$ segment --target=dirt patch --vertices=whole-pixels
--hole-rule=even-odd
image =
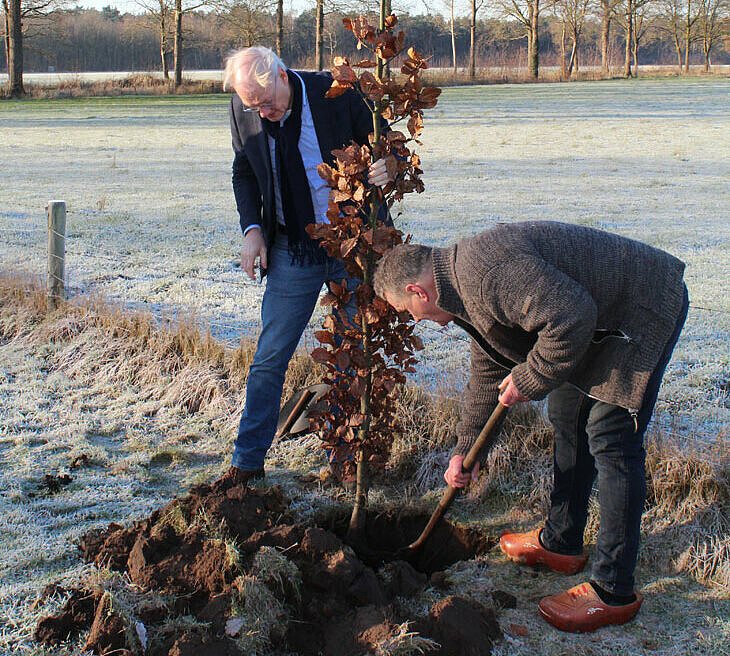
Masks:
[[[146,592],[132,603],[128,599],[117,602],[109,592],[76,590],[60,614],[40,620],[35,639],[52,646],[72,635],[90,629],[85,648],[97,654],[122,653],[167,656],[222,654],[233,656],[277,650],[307,656],[360,656],[397,643],[405,622],[418,621],[421,635],[438,641],[444,654],[488,654],[500,631],[492,610],[454,596],[447,605],[436,604],[428,617],[410,618],[402,598],[419,594],[428,584],[427,574],[487,550],[494,542],[478,533],[444,523],[415,558],[386,562],[419,535],[428,517],[387,513],[371,517],[359,546],[344,543],[340,520],[329,527],[298,524],[279,488],[257,489],[222,482],[193,488],[188,496],[176,500],[129,528],[115,524],[85,536],[79,545],[86,560],[124,573],[134,585]],[[480,651],[469,651],[465,645],[478,643]]]
[[[38,495],[43,496],[50,496],[56,494],[73,481],[73,478],[67,474],[54,475],[56,474],[46,474],[43,478],[37,485],[36,490],[38,491],[28,493],[29,498],[33,498]]]
[[[482,533],[476,530],[457,526],[447,521],[443,521],[438,524],[427,541],[417,551],[410,551],[405,548],[417,539],[429,520],[429,514],[400,514],[394,511],[368,516],[364,534],[357,543],[351,544],[363,561],[372,566],[376,567],[393,560],[407,560],[416,570],[429,574],[439,571],[461,560],[466,560],[485,553],[496,544],[497,538]],[[330,525],[331,530],[343,538],[346,534],[348,518],[342,517]]]

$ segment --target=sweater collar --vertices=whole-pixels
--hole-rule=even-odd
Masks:
[[[432,263],[435,285],[438,295],[436,305],[441,309],[451,314],[468,320],[468,316],[465,310],[459,291],[459,286],[455,271],[456,256],[458,245],[442,248],[432,248]]]

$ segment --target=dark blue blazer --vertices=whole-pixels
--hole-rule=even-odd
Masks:
[[[266,246],[272,245],[276,223],[272,168],[267,138],[263,130],[259,114],[255,112],[244,112],[242,103],[238,95],[233,95],[229,110],[233,148],[235,155],[233,165],[233,187],[242,230],[253,224],[261,224]],[[330,151],[349,145],[352,140],[362,145],[368,142],[368,136],[373,130],[372,114],[362,98],[355,92],[351,90],[335,98],[325,98],[325,94],[332,84],[332,75],[327,72],[307,72],[297,71],[304,83],[323,161],[334,166],[334,159]],[[381,212],[381,219],[390,220],[384,207]]]

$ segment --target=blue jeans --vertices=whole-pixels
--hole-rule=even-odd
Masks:
[[[274,438],[278,418],[285,375],[289,362],[310,319],[323,284],[348,279],[348,290],[354,290],[361,281],[349,278],[341,262],[329,258],[322,264],[292,264],[285,234],[278,233],[268,255],[268,271],[261,312],[262,328],[253,362],[248,373],[245,407],[241,418],[232,460],[233,466],[246,470],[262,469],[266,453]],[[351,320],[356,311],[354,295],[346,310]]]
[[[560,553],[572,555],[581,554],[583,547],[583,535],[588,513],[588,504],[594,481],[598,477],[600,521],[592,579],[605,589],[618,595],[632,595],[634,588],[634,573],[638,553],[641,519],[646,493],[644,434],[653,412],[662,378],[687,316],[688,298],[686,288],[684,303],[674,330],[649,380],[639,412],[634,417],[625,409],[590,398],[574,387],[566,384],[551,393],[548,399],[548,416],[555,430],[554,447],[554,485],[549,516],[540,537],[546,549]]]

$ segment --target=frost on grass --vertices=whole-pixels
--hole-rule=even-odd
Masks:
[[[686,544],[678,565],[722,589],[727,586],[727,519],[709,481],[686,494],[686,482],[716,480],[701,464],[679,456],[694,439],[727,440],[730,418],[729,299],[726,282],[730,277],[730,162],[730,115],[727,80],[668,80],[448,89],[434,112],[424,150],[426,194],[408,198],[395,222],[418,241],[440,246],[503,221],[555,219],[603,228],[664,248],[688,262],[686,276],[693,308],[665,378],[657,409],[656,430],[676,445],[650,461],[654,509],[646,520],[657,530],[644,541],[642,568],[659,564],[669,545]],[[71,293],[97,294],[157,316],[209,324],[214,335],[237,345],[241,335],[256,336],[263,286],[246,279],[237,264],[241,239],[230,186],[231,156],[225,98],[56,101],[0,109],[0,138],[4,146],[0,185],[0,269],[41,274],[46,269],[44,204],[53,197],[68,201],[67,282]],[[213,479],[227,463],[242,398],[231,398],[225,418],[193,411],[217,399],[218,381],[206,370],[190,368],[175,382],[170,374],[157,379],[170,392],[166,399],[153,398],[142,382],[115,382],[108,376],[131,363],[112,359],[91,334],[69,347],[61,339],[75,330],[72,319],[55,325],[55,340],[30,349],[19,342],[0,343],[0,545],[4,553],[0,569],[0,650],[29,652],[37,592],[48,582],[71,582],[89,574],[79,562],[74,541],[87,529],[143,517],[196,482]],[[611,629],[587,650],[583,642],[550,633],[529,611],[537,594],[552,594],[563,585],[549,577],[540,588],[502,563],[498,575],[515,590],[530,589],[530,595],[500,620],[529,627],[530,636],[509,636],[503,654],[614,653],[715,653],[730,637],[727,604],[680,578],[658,583],[645,579],[645,617],[626,632]],[[454,401],[436,409],[416,399],[406,399],[416,411],[391,465],[404,477],[415,476],[421,492],[440,486]],[[516,441],[493,452],[490,470],[471,498],[479,505],[489,493],[526,495],[537,509],[545,504],[550,455],[544,451],[528,472],[525,453]],[[422,326],[426,349],[416,378],[422,394],[443,393],[457,400],[468,372],[468,345],[456,327],[441,331]],[[309,437],[276,445],[269,463],[282,469],[315,470],[324,461]],[[305,518],[341,501],[310,489],[293,500]],[[73,479],[53,495],[43,485],[46,473]],[[292,369],[288,380],[291,385],[313,383],[311,368]],[[297,484],[274,473],[274,479],[295,493]],[[48,161],[45,144],[54,142],[57,156]],[[323,311],[317,307],[311,326],[319,323]],[[38,177],[36,161],[44,161],[44,176]],[[190,380],[206,382],[193,393]],[[428,433],[429,449],[418,445]]]
[[[714,437],[730,429],[730,360],[724,345],[730,332],[730,301],[725,284],[730,276],[730,190],[728,80],[669,80],[446,88],[438,106],[427,117],[430,126],[423,147],[426,193],[410,197],[394,211],[397,225],[417,241],[442,246],[499,222],[554,219],[603,228],[661,247],[683,259],[693,308],[666,376],[657,409],[657,420],[665,430]],[[65,198],[69,204],[67,252],[68,284],[71,290],[96,293],[167,316],[205,322],[217,337],[236,342],[242,334],[257,335],[263,285],[248,280],[238,265],[241,237],[230,182],[231,152],[225,96],[200,98],[100,99],[34,102],[32,106],[0,109],[0,137],[5,145],[0,181],[0,267],[43,273],[45,269],[45,204],[49,198]],[[458,394],[468,371],[468,348],[457,328],[440,333],[424,327],[426,346],[416,380],[435,389],[449,385]],[[43,146],[51,140],[57,156],[48,161]],[[32,162],[46,161],[41,180]],[[312,326],[321,322],[322,309],[316,308]]]

